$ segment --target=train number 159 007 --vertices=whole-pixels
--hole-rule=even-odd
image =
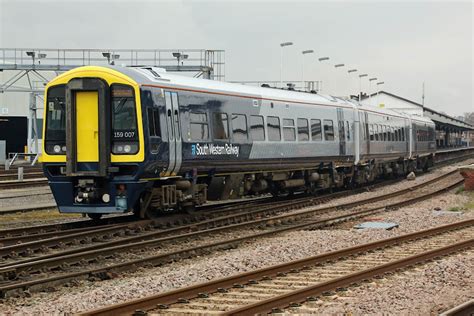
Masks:
[[[115,131],[114,134],[114,138],[133,138],[135,135],[135,131]]]

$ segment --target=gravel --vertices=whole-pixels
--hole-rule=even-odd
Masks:
[[[329,297],[322,297],[320,301],[303,304],[299,309],[289,309],[288,314],[303,314],[312,313],[316,314],[345,315],[436,315],[453,307],[468,301],[474,297],[474,251],[470,250],[433,263],[428,263],[423,266],[400,273],[386,279],[375,281],[369,284],[363,284],[357,288],[351,288],[346,292]]]
[[[101,282],[80,281],[72,283],[67,287],[58,287],[56,291],[35,293],[29,297],[0,300],[0,309],[3,314],[67,314],[82,311],[149,295],[209,280],[273,265],[351,246],[416,231],[420,229],[442,225],[474,217],[474,210],[465,210],[460,214],[449,212],[454,206],[463,209],[469,199],[467,194],[444,193],[436,198],[394,211],[381,213],[371,216],[372,219],[397,222],[401,227],[389,231],[383,230],[358,230],[352,229],[353,224],[369,220],[366,218],[349,223],[345,223],[331,229],[308,231],[296,231],[247,243],[236,249],[217,252],[210,255],[177,262],[172,265],[147,269],[141,269],[133,273],[124,274],[113,279]],[[456,284],[472,284],[472,276],[459,271],[472,271],[474,255],[470,252],[464,256],[451,257],[425,266],[433,268],[433,272],[423,272],[427,277],[422,281],[418,278],[407,278],[404,287],[398,287],[399,280],[392,281],[386,280],[387,292],[391,288],[408,293],[406,300],[414,300],[410,293],[417,293],[416,301],[412,301],[411,306],[415,305],[423,311],[429,311],[437,306],[449,306],[456,302],[453,297],[465,298],[466,289]],[[399,297],[382,291],[377,288],[378,305],[387,305],[385,310],[392,314],[394,310],[407,313]],[[423,175],[411,182],[406,181],[358,195],[366,197],[407,187],[423,181],[449,169],[445,168],[432,174]],[[365,310],[351,309],[356,314],[371,313],[371,299],[367,299]],[[373,287],[360,287],[357,291],[364,290],[374,292]],[[434,302],[431,289],[440,294]],[[445,289],[440,292],[438,282],[445,283]],[[442,272],[442,278],[429,277],[436,274]],[[377,313],[382,310],[373,307],[372,312]],[[343,313],[344,309],[339,309],[334,313]],[[352,196],[343,199],[352,200],[356,199]],[[447,210],[445,214],[434,210]],[[441,295],[449,291],[450,295]],[[355,299],[354,306],[358,305]]]

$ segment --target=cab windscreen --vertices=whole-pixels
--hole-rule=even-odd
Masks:
[[[139,150],[135,98],[133,87],[120,84],[113,84],[111,87],[111,99],[112,121],[112,154],[136,154]]]

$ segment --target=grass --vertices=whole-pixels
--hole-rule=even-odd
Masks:
[[[464,209],[469,210],[474,210],[474,191],[469,191],[471,192],[466,192],[464,193],[468,196],[468,200],[469,199],[467,203],[465,203],[464,208]]]
[[[453,212],[461,211],[461,208],[459,207],[452,207],[448,209],[448,211]]]
[[[455,192],[455,194],[459,194],[464,192],[465,191],[464,186],[460,186]]]

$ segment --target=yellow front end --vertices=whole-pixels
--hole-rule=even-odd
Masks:
[[[68,213],[84,213],[93,218],[99,218],[102,214],[127,212],[134,208],[147,183],[139,180],[141,170],[145,156],[145,148],[139,85],[133,80],[119,71],[110,68],[89,66],[74,69],[57,77],[46,86],[45,95],[42,161],[45,174],[48,178],[50,186],[60,211]]]
[[[137,126],[139,148],[137,154],[117,154],[111,153],[111,162],[142,162],[144,159],[144,142],[140,95],[139,85],[129,77],[115,70],[109,68],[92,66],[73,69],[57,77],[48,83],[45,90],[45,98],[43,128],[43,146],[41,162],[66,162],[66,154],[64,150],[57,154],[49,154],[45,147],[47,139],[47,113],[53,111],[48,104],[48,91],[53,87],[67,84],[71,79],[78,78],[99,78],[105,81],[110,87],[114,84],[119,84],[131,86],[135,94]],[[77,143],[78,159],[81,161],[97,161],[98,157],[98,125],[97,92],[81,92],[76,96],[78,105],[76,113],[77,125]]]

